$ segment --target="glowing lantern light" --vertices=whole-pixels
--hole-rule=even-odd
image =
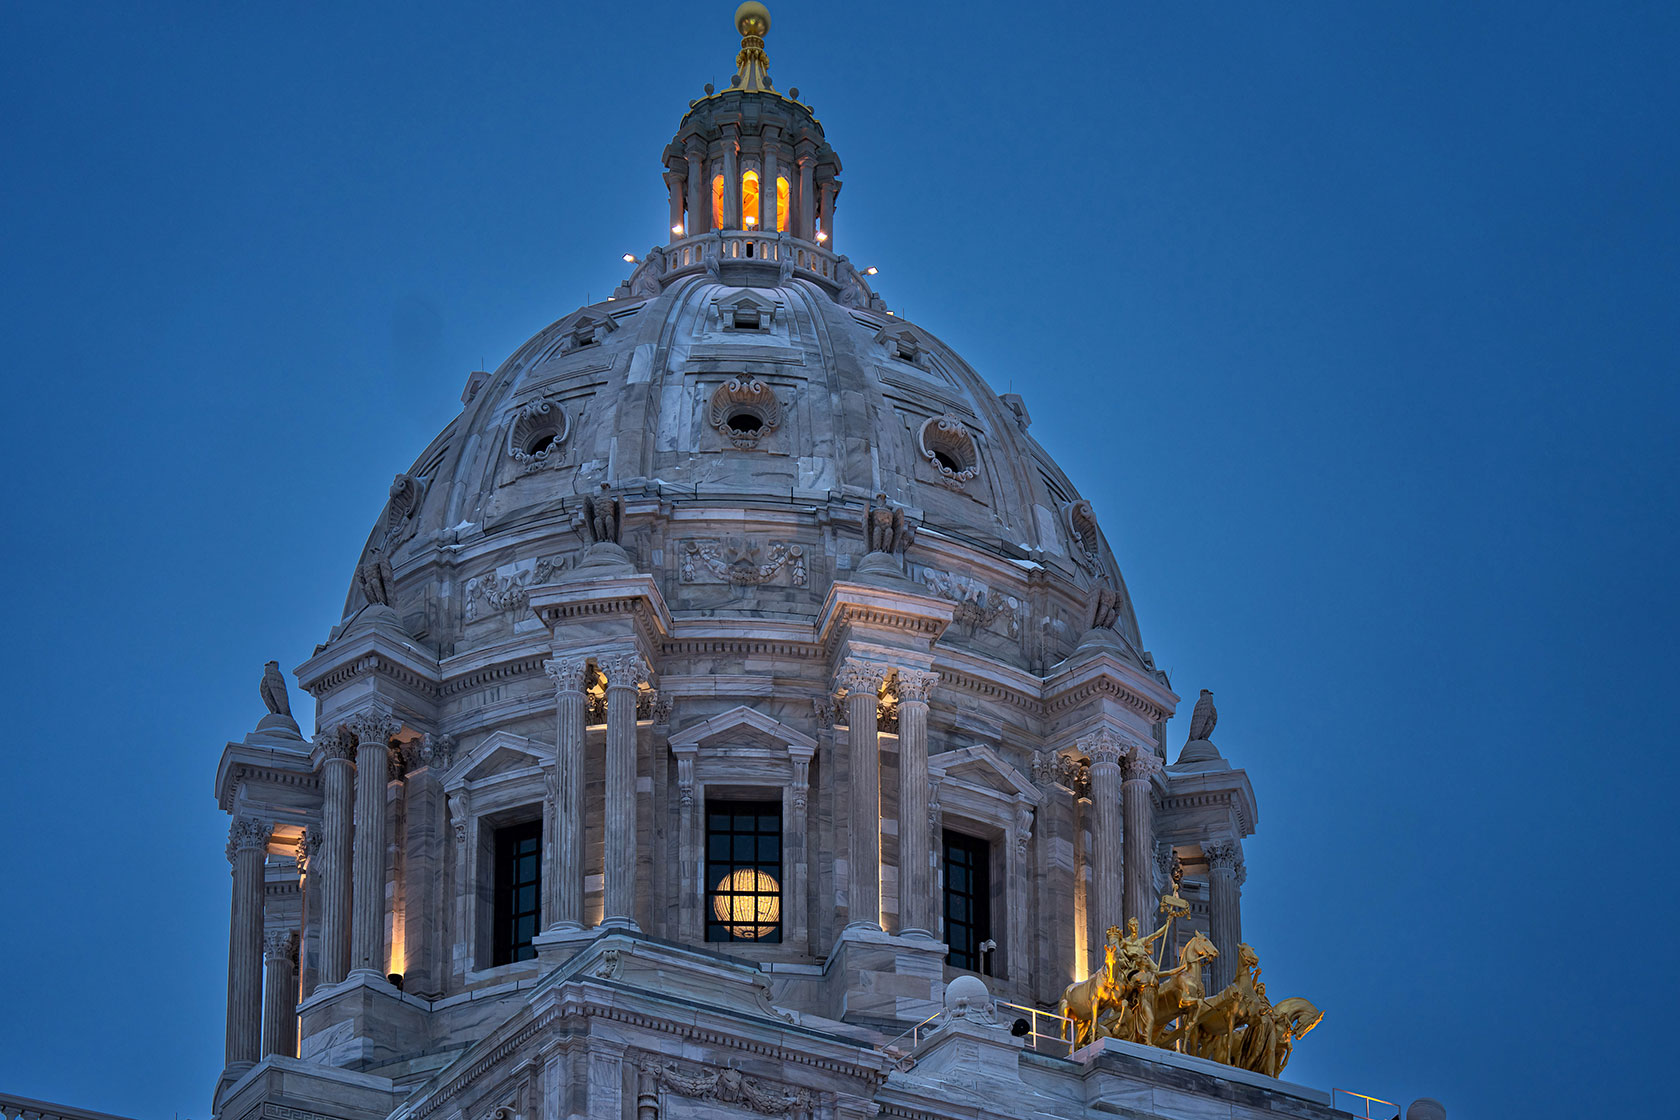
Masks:
[[[726,925],[734,936],[746,939],[756,939],[775,934],[779,917],[779,885],[775,878],[763,871],[749,868],[738,868],[719,880],[713,902],[714,914],[718,920]]]

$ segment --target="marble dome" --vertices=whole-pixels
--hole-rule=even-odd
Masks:
[[[489,621],[505,584],[540,582],[586,544],[584,500],[612,494],[625,502],[625,545],[640,570],[665,570],[671,611],[815,617],[831,579],[844,575],[862,555],[862,518],[877,494],[904,511],[918,532],[907,554],[909,577],[980,612],[1018,614],[997,632],[1018,639],[1020,665],[1063,651],[1086,630],[1093,587],[1124,585],[1088,503],[1029,433],[1026,403],[1017,395],[1000,396],[952,349],[922,327],[893,314],[837,259],[807,244],[786,271],[774,259],[689,256],[656,248],[616,298],[571,312],[536,334],[491,373],[474,372],[465,389],[463,412],[395,483],[363,558],[387,556],[395,577],[393,602],[411,634],[446,655],[502,635]],[[1141,650],[1135,619],[1122,591],[1116,628],[1126,646]],[[763,573],[801,547],[804,578],[793,582]],[[1023,607],[1035,575],[1044,580],[1047,617],[1033,619]],[[959,572],[926,569],[939,551],[960,557]],[[723,570],[722,586],[693,581],[694,565]],[[355,616],[367,599],[353,586],[345,614]],[[981,557],[995,578],[971,579]]]

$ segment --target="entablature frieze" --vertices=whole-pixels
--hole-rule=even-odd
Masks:
[[[223,752],[216,778],[216,794],[219,808],[227,812],[233,812],[241,784],[248,789],[247,799],[259,803],[274,801],[286,803],[288,811],[296,811],[292,803],[305,804],[320,799],[320,783],[310,755],[302,751],[283,753],[272,748],[254,748],[240,743],[229,743]]]

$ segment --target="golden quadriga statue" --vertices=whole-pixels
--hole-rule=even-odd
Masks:
[[[1176,1050],[1277,1078],[1287,1064],[1294,1041],[1304,1036],[1320,1023],[1323,1013],[1307,1000],[1293,996],[1274,1005],[1267,999],[1257,956],[1247,943],[1238,947],[1239,973],[1226,988],[1209,997],[1203,985],[1203,965],[1219,955],[1206,935],[1197,930],[1180,950],[1177,966],[1162,971],[1154,947],[1188,911],[1188,904],[1178,897],[1175,882],[1173,892],[1163,898],[1161,909],[1167,916],[1161,928],[1141,936],[1136,918],[1128,919],[1124,934],[1117,926],[1107,929],[1102,970],[1066,988],[1058,1010],[1072,1020],[1076,1047],[1098,1038],[1109,1037]]]

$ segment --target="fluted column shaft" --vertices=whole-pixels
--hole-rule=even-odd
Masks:
[[[928,743],[928,698],[939,677],[936,673],[911,670],[898,670],[899,719],[899,928],[902,935],[933,938],[937,923],[934,908],[929,830],[920,826],[928,817],[929,792]]]
[[[765,128],[761,158],[762,164],[762,181],[760,189],[760,228],[766,233],[775,234],[778,227],[778,197],[777,190],[778,164],[775,143],[776,129]]]
[[[263,984],[264,853],[273,825],[250,817],[237,817],[231,825],[227,854],[232,867],[232,897],[231,901],[226,1034],[226,1063],[229,1068],[253,1066],[260,1056]]]
[[[263,937],[263,954],[265,973],[264,1011],[262,1021],[262,1054],[295,1057],[297,1046],[297,934],[291,930],[268,931]]]
[[[687,214],[684,233],[689,236],[708,231],[711,226],[711,217],[706,194],[706,178],[702,161],[703,153],[699,148],[690,147],[685,150],[687,165]]]
[[[357,775],[354,803],[355,825],[353,856],[351,946],[351,973],[383,979],[386,975],[385,935],[387,834],[386,817],[389,739],[398,726],[394,720],[373,716],[351,726],[358,739],[356,759]]]
[[[814,157],[802,154],[798,159],[798,174],[797,193],[795,203],[796,224],[794,230],[795,236],[808,241],[815,239],[815,199],[813,181]]]
[[[826,246],[830,251],[834,251],[836,242],[834,229],[836,201],[840,186],[839,180],[829,179],[820,184],[821,198],[821,229],[827,234]]]
[[[545,818],[552,820],[551,862],[544,872],[545,893],[543,919],[547,928],[581,929],[582,923],[585,789],[584,774],[586,714],[585,679],[588,664],[584,658],[558,658],[544,663],[556,689],[556,764]]]
[[[849,834],[849,928],[881,929],[880,918],[880,797],[878,720],[878,690],[886,672],[883,666],[849,659],[840,675],[840,685],[844,689],[848,726],[848,749],[851,806]]]
[[[1089,757],[1092,813],[1093,878],[1091,908],[1097,920],[1096,929],[1099,943],[1106,929],[1123,926],[1124,908],[1120,759],[1125,744],[1116,736],[1105,730],[1079,740],[1075,746]]]
[[[323,794],[321,846],[316,864],[311,867],[311,904],[319,916],[321,933],[319,983],[323,986],[340,983],[348,975],[350,950],[350,893],[355,765],[350,756],[351,747],[345,739],[335,734],[326,739],[322,775]]]
[[[622,654],[602,659],[598,664],[607,677],[607,734],[605,768],[604,904],[602,925],[638,928],[635,921],[637,845],[636,810],[637,743],[636,706],[638,687],[647,674],[647,664],[638,654]]]
[[[726,128],[723,132],[723,141],[724,211],[721,229],[741,229],[741,199],[736,137],[732,129]]]
[[[669,217],[670,228],[674,231],[683,225],[684,189],[685,173],[674,168],[667,170],[664,176],[668,191]]]
[[[1151,789],[1152,779],[1162,768],[1162,764],[1150,746],[1135,743],[1128,754],[1122,791],[1125,819],[1125,917],[1138,919],[1140,929],[1146,929],[1156,916],[1158,905],[1153,877],[1155,838],[1153,804]]]
[[[1234,977],[1238,946],[1241,942],[1240,905],[1240,886],[1244,873],[1240,842],[1230,838],[1205,842],[1202,846],[1209,863],[1210,909],[1210,933],[1219,956],[1213,963],[1213,971],[1218,984],[1209,984],[1209,991],[1219,990]]]

